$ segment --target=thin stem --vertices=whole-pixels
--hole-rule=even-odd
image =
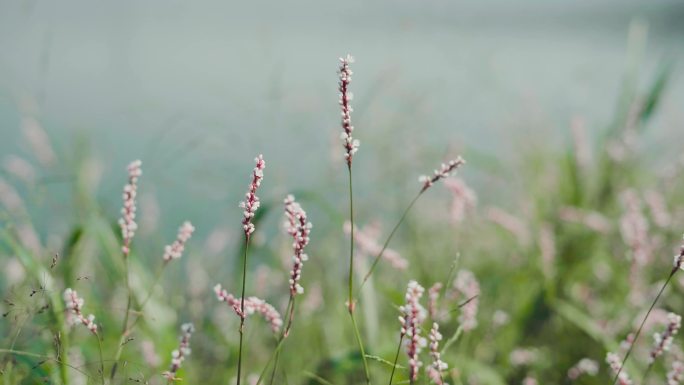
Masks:
[[[129,333],[135,326],[142,317],[142,312],[146,304],[151,298],[153,294],[154,290],[157,285],[164,270],[168,262],[163,262],[162,266],[157,272],[151,287],[145,299],[140,303],[138,311],[138,315],[133,321],[128,330]]]
[[[350,239],[350,261],[348,283],[348,309],[352,323],[356,340],[357,340],[361,354],[364,370],[365,379],[367,384],[371,384],[368,364],[363,344],[357,323],[355,318],[354,311],[355,306],[353,296],[353,277],[354,273],[353,269],[354,265],[354,225],[353,194],[352,175],[351,162],[348,166],[349,186],[349,204],[351,228],[352,228]]]
[[[283,345],[284,339],[281,338],[278,342],[274,351],[267,362],[266,365],[260,374],[260,375],[255,385],[260,385],[267,370],[273,360],[282,347]]]
[[[295,296],[291,293],[286,310],[286,314],[288,314],[288,321],[287,325],[283,330],[283,332],[279,338],[278,345],[288,336],[293,322],[295,305]],[[279,350],[273,353],[275,356],[275,361],[270,380],[269,384],[273,384],[275,376],[279,362]]]
[[[634,338],[628,349],[622,362],[620,367],[616,373],[611,384],[615,385],[622,370],[633,349],[633,348],[636,343],[644,325],[659,299],[673,277],[677,272],[679,270],[677,266],[675,266],[670,273],[668,277],[655,298],[648,310],[635,334]]]
[[[645,382],[648,375],[654,364],[654,362],[651,362],[648,366],[646,370],[645,370],[640,383],[642,384],[646,384],[646,382]]]
[[[389,385],[393,384],[392,383],[398,360],[399,355],[401,350],[402,342],[403,342],[404,334],[401,334],[399,342],[395,356],[389,381]]]
[[[398,229],[405,219],[407,215],[414,205],[419,198],[425,190],[420,190],[418,194],[414,197],[408,206],[407,206],[399,220],[396,224],[392,230],[384,243],[382,248],[374,259],[372,264],[369,270],[364,277],[359,290],[360,291],[370,277],[380,260],[383,254],[387,248],[391,240]],[[354,230],[352,225],[352,238]]]
[[[124,265],[125,283],[127,291],[127,303],[122,328],[120,340],[114,358],[114,362],[110,374],[110,379],[114,379],[117,370],[119,358],[120,359],[128,332],[128,323],[132,299],[129,276],[129,252],[124,251]],[[127,249],[130,247],[129,242],[125,242],[124,248]]]
[[[102,385],[105,385],[104,364],[102,346],[102,342],[97,334],[94,334],[94,335],[98,341],[99,354],[100,362],[100,374]]]
[[[239,343],[238,368],[237,379],[237,385],[240,385],[241,381],[242,353],[243,355],[243,342],[245,315],[244,308],[246,285],[247,261],[250,237],[247,233],[245,240],[245,244],[243,260],[242,290],[241,295],[241,319],[239,332],[240,336]]]

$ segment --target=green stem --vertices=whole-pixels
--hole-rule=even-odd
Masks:
[[[287,325],[284,329],[278,341],[278,345],[282,341],[288,336],[293,322],[295,305],[295,298],[293,294],[291,294],[286,309],[286,314],[288,314],[288,320]],[[271,376],[269,383],[271,385],[273,384],[277,369],[279,361],[279,351],[272,353],[275,354],[275,361]]]
[[[354,308],[355,306],[353,296],[354,254],[354,221],[353,198],[352,171],[350,163],[348,167],[349,191],[349,204],[351,228],[350,241],[350,259],[348,283],[348,309],[352,323],[356,340],[359,346],[361,354],[364,370],[365,379],[367,385],[371,385],[370,378],[369,369],[364,347],[354,313]]]
[[[255,385],[260,385],[263,379],[268,368],[275,357],[281,349],[283,345],[284,340],[282,337],[278,342],[274,351],[267,362],[258,379]]]
[[[237,385],[240,385],[241,381],[241,372],[242,362],[243,348],[244,326],[245,319],[244,308],[245,297],[246,287],[247,263],[247,259],[249,246],[250,236],[246,234],[243,261],[242,287],[241,296],[241,319],[239,332],[240,336],[239,341],[238,366],[237,381]]]
[[[628,349],[622,362],[620,367],[616,373],[611,384],[615,385],[620,374],[636,343],[646,321],[666,288],[673,277],[679,269],[676,265],[670,273],[667,279],[661,288],[648,310],[635,334],[634,338]]]
[[[110,374],[110,379],[113,380],[116,374],[118,363],[122,354],[128,332],[128,323],[132,299],[132,295],[130,287],[129,272],[129,252],[124,252],[124,265],[125,283],[127,291],[127,304],[122,326],[121,336],[119,342]],[[126,248],[130,247],[127,243]]]
[[[407,215],[422,194],[426,190],[421,189],[419,192],[405,209],[402,215],[399,220],[395,225],[384,243],[382,248],[374,259],[372,264],[369,270],[364,277],[359,290],[360,291],[370,277],[380,260],[382,256],[396,232],[405,219]],[[352,238],[353,236],[353,225],[352,227]]]
[[[98,341],[99,354],[100,362],[100,374],[102,385],[105,385],[104,364],[102,347],[102,343],[99,337],[96,333],[93,333],[96,338]]]
[[[389,381],[389,385],[392,385],[393,378],[396,368],[398,360],[399,355],[401,350],[402,342],[403,342],[404,334],[401,334],[399,342],[395,356]]]

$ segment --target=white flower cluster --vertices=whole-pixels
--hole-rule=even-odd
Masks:
[[[651,364],[666,351],[670,349],[674,338],[681,326],[681,316],[674,313],[670,313],[667,315],[668,323],[666,330],[662,333],[654,333],[654,346],[650,354],[649,360]]]
[[[263,171],[265,167],[265,162],[262,155],[255,158],[256,165],[253,171],[252,180],[248,188],[245,201],[240,202],[239,207],[243,209],[243,215],[244,217],[242,223],[245,234],[248,237],[254,232],[255,228],[252,220],[255,214],[260,205],[260,201],[256,194],[256,190],[260,185],[263,178]]]
[[[672,363],[672,368],[667,374],[667,385],[677,385],[681,384],[684,379],[684,363],[678,360]]]
[[[63,297],[68,314],[68,322],[72,325],[79,323],[83,325],[94,334],[97,334],[97,326],[94,321],[95,320],[95,316],[91,314],[89,316],[85,317],[82,312],[82,308],[84,304],[84,300],[78,296],[77,292],[68,287],[64,292]]]
[[[288,195],[284,201],[286,218],[285,226],[286,230],[293,238],[293,248],[294,252],[293,259],[293,266],[290,272],[289,282],[291,295],[302,294],[304,291],[303,287],[299,284],[303,263],[308,260],[308,255],[304,253],[304,248],[309,244],[309,237],[312,225],[308,220],[306,212],[302,208],[299,203],[297,203],[292,195]]]
[[[179,229],[177,235],[177,239],[170,245],[165,246],[163,257],[163,261],[167,262],[173,259],[177,259],[181,258],[183,252],[185,247],[186,242],[190,239],[195,229],[190,221],[185,221]]]
[[[679,254],[675,255],[674,258],[674,267],[679,269],[683,269],[684,271],[684,243],[680,246],[680,250]],[[684,241],[684,236],[683,239]]]
[[[440,168],[434,171],[433,176],[423,175],[419,177],[419,182],[423,183],[422,191],[426,190],[430,187],[436,182],[447,177],[454,171],[465,163],[465,160],[459,156],[455,159],[451,160],[446,164],[441,164]]]
[[[135,160],[129,164],[127,168],[129,176],[128,183],[124,186],[123,193],[123,207],[121,211],[122,217],[119,221],[119,223],[122,233],[123,244],[122,249],[123,253],[127,255],[130,253],[130,244],[138,227],[135,221],[136,215],[136,207],[137,185],[138,179],[142,174],[141,166],[142,162],[139,160]]]
[[[591,376],[598,374],[599,366],[598,362],[588,358],[583,358],[574,365],[574,366],[569,369],[567,375],[569,380],[576,380],[584,374]]]
[[[428,376],[436,385],[447,385],[443,379],[443,372],[447,370],[448,366],[445,362],[441,360],[441,355],[439,349],[439,341],[441,341],[443,337],[439,331],[439,325],[434,321],[429,335],[430,345],[429,343],[430,355],[432,358],[432,362],[428,369]]]
[[[352,72],[348,65],[354,61],[353,57],[349,55],[345,57],[339,59],[341,63],[339,69],[339,86],[340,98],[339,102],[341,107],[342,123],[343,133],[342,131],[341,137],[345,151],[345,159],[350,167],[352,162],[353,155],[357,152],[360,142],[352,137],[352,133],[354,129],[351,123],[351,113],[353,110],[350,105],[350,101],[353,99],[353,95],[348,89],[351,79]]]
[[[241,298],[236,297],[224,290],[220,284],[218,284],[213,288],[219,302],[226,302],[236,313],[239,317],[244,318],[255,313],[261,314],[269,324],[274,334],[278,332],[283,323],[282,319],[278,311],[271,305],[262,299],[255,297],[249,297],[244,299],[244,313],[242,310],[242,303]]]
[[[426,339],[420,336],[421,326],[426,317],[426,311],[419,302],[425,290],[424,288],[412,279],[408,284],[407,291],[405,296],[406,304],[399,308],[401,315],[399,319],[401,326],[401,336],[408,337],[406,343],[406,351],[409,359],[410,379],[415,382],[418,377],[419,370],[422,365],[419,355],[423,347],[427,345]]]
[[[614,374],[619,373],[617,380],[618,385],[632,385],[633,383],[630,378],[628,374],[623,370],[621,370],[622,364],[620,357],[616,353],[609,352],[606,357],[606,361],[610,367]]]
[[[170,369],[162,374],[165,377],[170,381],[179,380],[176,376],[177,371],[179,370],[185,358],[191,354],[190,343],[191,334],[194,333],[195,329],[192,323],[186,323],[181,326],[181,333],[179,347],[171,353],[172,358],[171,361]]]

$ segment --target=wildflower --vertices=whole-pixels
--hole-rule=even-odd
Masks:
[[[674,313],[668,313],[668,324],[666,330],[662,333],[654,333],[654,347],[650,353],[649,362],[654,363],[655,359],[670,349],[674,337],[677,333],[681,326],[681,316]]]
[[[354,129],[351,123],[351,113],[353,110],[350,105],[353,96],[348,89],[352,79],[351,78],[352,72],[349,67],[349,64],[354,62],[353,56],[348,55],[344,58],[340,58],[339,77],[339,86],[340,98],[339,102],[341,107],[342,124],[343,132],[341,136],[345,150],[345,159],[349,167],[351,167],[352,159],[355,153],[357,152],[360,142],[352,137],[352,133]]]
[[[448,365],[441,360],[441,355],[439,349],[439,343],[442,339],[442,336],[439,332],[439,325],[434,321],[429,336],[430,341],[429,345],[432,362],[428,369],[428,376],[436,385],[447,385],[443,379],[443,372],[448,369]]]
[[[466,302],[461,308],[461,313],[459,317],[459,321],[465,332],[475,329],[477,325],[478,298],[480,291],[479,284],[474,274],[467,270],[460,270],[457,275],[453,283],[454,288],[460,293],[462,298],[465,298]]]
[[[610,221],[605,216],[598,212],[594,211],[583,210],[575,207],[567,206],[562,208],[561,208],[558,214],[563,221],[581,224],[591,230],[604,234],[610,232],[612,226]]]
[[[431,319],[434,320],[441,316],[439,313],[438,304],[439,298],[439,294],[443,286],[441,282],[436,282],[433,286],[428,289],[428,313]]]
[[[647,264],[652,253],[652,249],[648,234],[649,228],[647,218],[643,215],[641,202],[636,192],[632,190],[627,190],[621,194],[621,196],[625,210],[620,220],[620,231],[624,241],[632,251],[632,256],[634,263],[640,266]]]
[[[382,251],[383,247],[377,241],[380,232],[379,229],[379,225],[371,224],[360,229],[356,226],[354,233],[355,246],[358,247],[360,254],[368,256],[376,256]],[[408,261],[402,257],[397,251],[386,247],[381,256],[386,260],[395,268],[399,270],[404,270],[408,268]],[[345,221],[343,229],[346,235],[351,233],[351,222]]]
[[[265,167],[265,163],[262,155],[255,158],[256,165],[253,171],[252,180],[248,188],[245,201],[240,202],[240,207],[244,210],[243,215],[244,217],[242,223],[246,237],[249,237],[254,232],[255,228],[252,220],[256,211],[260,205],[260,201],[256,194],[256,190],[260,185],[263,178],[263,171]]]
[[[188,220],[181,225],[178,231],[177,239],[170,245],[166,246],[164,251],[163,260],[166,262],[170,261],[173,259],[177,259],[181,258],[183,252],[185,247],[186,242],[190,239],[195,229],[192,224]]]
[[[408,284],[407,291],[405,296],[406,304],[400,307],[401,316],[399,318],[401,325],[401,337],[407,336],[406,347],[406,351],[409,359],[410,377],[411,381],[416,381],[418,377],[418,373],[422,363],[419,358],[420,351],[428,343],[424,338],[420,336],[421,326],[426,316],[426,311],[419,302],[424,292],[424,288],[415,281],[411,280]]]
[[[446,187],[452,192],[451,217],[452,222],[457,223],[463,222],[467,211],[473,209],[477,204],[477,196],[473,190],[460,178],[450,178],[444,181]]]
[[[677,360],[672,363],[672,368],[667,374],[667,385],[677,385],[681,384],[684,379],[684,362]]]
[[[190,339],[195,330],[192,323],[186,323],[181,326],[181,333],[180,342],[178,348],[171,353],[172,358],[171,361],[170,369],[162,374],[165,377],[170,381],[174,381],[179,380],[176,375],[186,357],[191,354],[190,343]]]
[[[591,376],[594,376],[598,373],[599,365],[596,361],[588,358],[582,358],[579,362],[569,369],[567,375],[569,380],[575,380],[584,374]]]
[[[424,183],[421,191],[425,191],[430,187],[436,182],[447,177],[454,171],[465,163],[465,160],[459,156],[455,159],[451,160],[446,164],[441,164],[440,168],[434,171],[433,176],[423,175],[419,177],[419,182]]]
[[[684,269],[684,243],[682,243],[681,247],[680,245],[680,250],[678,254],[674,256],[674,267],[678,269]]]
[[[135,160],[127,166],[129,176],[128,183],[124,186],[123,193],[123,207],[121,211],[122,217],[119,221],[122,233],[123,244],[122,249],[123,253],[127,256],[130,252],[130,244],[137,228],[137,223],[135,222],[136,212],[137,180],[142,175],[141,164],[142,164],[140,160]]]
[[[243,321],[248,316],[255,313],[261,314],[269,324],[274,333],[278,332],[283,323],[280,315],[274,307],[263,300],[256,297],[249,297],[244,299],[244,314],[241,309],[241,298],[237,298],[223,289],[219,283],[214,287],[214,291],[219,301],[227,303]]]
[[[538,385],[538,381],[534,378],[529,375],[525,377],[522,382],[522,385]]]
[[[519,218],[496,207],[491,207],[487,209],[486,214],[487,218],[512,234],[518,241],[521,245],[525,246],[530,243],[530,234],[527,225]]]
[[[97,326],[94,321],[95,316],[91,314],[87,317],[83,315],[82,308],[84,304],[84,300],[78,296],[77,292],[68,287],[64,292],[63,297],[69,317],[68,318],[68,322],[72,325],[79,323],[83,324],[84,326],[94,334],[97,335]]]
[[[644,200],[649,210],[654,223],[659,227],[663,228],[667,228],[671,224],[672,220],[670,213],[668,211],[664,198],[660,193],[655,190],[649,190],[644,193]]]
[[[617,378],[617,383],[620,385],[632,385],[632,382],[627,373],[623,370],[621,370],[622,364],[620,357],[616,353],[609,352],[606,357],[606,361],[610,367],[614,374],[620,373]]]
[[[534,349],[530,348],[524,348],[520,347],[513,350],[509,355],[509,360],[512,366],[524,366],[529,365],[534,362],[538,360],[538,351]]]
[[[303,293],[304,289],[299,283],[301,276],[302,266],[304,262],[308,260],[308,256],[304,252],[304,248],[309,244],[309,234],[313,225],[308,221],[306,212],[301,207],[294,199],[293,195],[288,195],[285,201],[285,211],[287,219],[285,224],[286,230],[293,238],[293,247],[294,251],[293,260],[293,266],[290,272],[290,280],[289,278],[291,296]]]

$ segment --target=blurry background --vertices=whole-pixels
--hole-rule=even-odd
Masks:
[[[507,352],[522,345],[562,345],[557,333],[564,333],[569,345],[531,371],[551,382],[561,379],[572,363],[587,355],[602,363],[606,347],[621,340],[630,323],[624,319],[595,346],[583,339],[599,330],[568,314],[568,303],[585,304],[587,288],[570,284],[576,280],[597,281],[594,262],[620,265],[623,245],[616,231],[610,239],[567,230],[557,217],[557,207],[574,206],[606,214],[613,226],[621,213],[618,192],[643,182],[669,198],[678,185],[649,181],[671,175],[681,151],[684,92],[684,2],[678,0],[566,1],[371,1],[323,2],[127,1],[0,1],[0,174],[22,196],[31,223],[43,248],[37,253],[45,263],[55,251],[72,258],[63,285],[75,285],[78,274],[103,277],[108,267],[74,262],[102,258],[103,246],[78,240],[100,219],[110,224],[114,237],[126,164],[139,157],[144,163],[139,200],[141,229],[136,239],[143,282],[156,267],[164,244],[171,242],[180,223],[187,218],[198,227],[187,258],[169,273],[156,313],[161,326],[148,328],[165,366],[180,322],[188,318],[207,327],[197,355],[228,369],[236,336],[230,313],[210,313],[216,302],[208,291],[217,281],[236,291],[231,274],[239,266],[240,212],[237,203],[245,193],[254,156],[263,152],[268,166],[263,187],[264,220],[254,253],[253,282],[270,274],[256,266],[266,265],[277,277],[287,273],[288,242],[280,232],[280,200],[290,191],[300,196],[315,225],[311,263],[306,280],[323,281],[323,303],[310,305],[320,316],[308,321],[317,332],[300,339],[311,355],[291,365],[330,371],[331,364],[320,357],[339,358],[351,344],[348,323],[328,329],[321,326],[345,316],[341,305],[348,245],[341,230],[346,213],[346,177],[342,157],[336,72],[339,56],[352,53],[355,137],[361,140],[354,176],[359,224],[379,223],[386,234],[418,187],[416,178],[457,153],[469,160],[461,175],[478,195],[480,207],[502,206],[530,226],[529,242],[497,229],[483,230],[483,222],[506,222],[486,208],[470,222],[445,228],[449,195],[444,190],[422,200],[394,247],[421,267],[396,276],[387,269],[378,289],[379,314],[369,314],[365,325],[373,335],[380,319],[394,321],[407,278],[422,278],[425,286],[442,277],[460,251],[472,261],[464,264],[480,276],[490,274],[488,316],[511,300],[496,294],[518,284],[520,308],[504,310],[516,320],[513,334],[493,342],[490,330],[469,338],[458,352],[502,370],[498,381],[517,383],[529,370],[510,368]],[[536,231],[550,227],[556,235],[563,278],[537,286],[527,263],[539,268]],[[584,174],[566,166],[572,126],[585,133],[597,163]],[[604,326],[618,314],[633,316],[645,303],[636,301],[629,315],[619,305],[630,283],[622,281],[608,306],[600,306],[587,317]],[[639,131],[640,159],[624,162],[607,147],[622,129]],[[86,298],[101,320],[121,306],[122,292],[96,288]],[[396,325],[391,323],[373,338],[371,351],[386,357],[393,352]],[[672,227],[658,241],[670,265],[669,253],[683,230]],[[190,370],[190,380],[226,378],[219,368],[209,373],[200,366]],[[277,303],[278,280],[252,289]],[[253,353],[254,362],[264,363],[270,342],[264,338],[263,350]],[[348,378],[345,365],[339,372],[325,372],[329,378]],[[113,238],[90,235],[116,251]],[[207,335],[214,332],[226,341],[218,348]],[[582,333],[564,323],[570,319],[585,326]],[[16,283],[9,273],[4,276],[6,290]],[[512,265],[499,267],[502,279],[493,279],[502,259]],[[615,284],[609,276],[596,294]],[[193,288],[172,284],[186,279]],[[522,268],[513,278],[506,269]],[[563,313],[563,323],[551,314]]]
[[[3,2],[0,7],[0,153],[16,153],[20,142],[22,116],[35,116],[60,151],[69,152],[77,138],[88,140],[109,177],[135,157],[144,160],[147,186],[174,192],[159,197],[164,206],[185,203],[173,211],[173,223],[192,214],[200,224],[213,224],[225,213],[214,207],[243,193],[245,173],[254,154],[265,153],[271,175],[295,185],[313,186],[339,154],[336,83],[337,58],[349,52],[356,57],[353,82],[356,134],[365,148],[358,156],[371,174],[379,167],[373,155],[391,145],[390,159],[408,151],[432,154],[431,159],[406,171],[408,178],[431,169],[451,145],[491,155],[511,152],[511,142],[528,133],[552,141],[567,135],[572,117],[582,117],[590,129],[607,125],[614,113],[629,66],[640,66],[639,83],[650,82],[661,60],[681,57],[684,8],[680,0],[636,1],[593,2],[502,1],[474,2],[349,1],[327,4],[316,1],[288,2],[203,2],[201,6],[183,1],[60,2],[26,1]],[[674,123],[683,118],[684,78],[671,76],[662,110],[651,129],[658,134],[674,131]],[[105,197],[118,197],[120,179],[108,177],[99,191]],[[634,35],[633,59],[628,50],[630,24]]]

